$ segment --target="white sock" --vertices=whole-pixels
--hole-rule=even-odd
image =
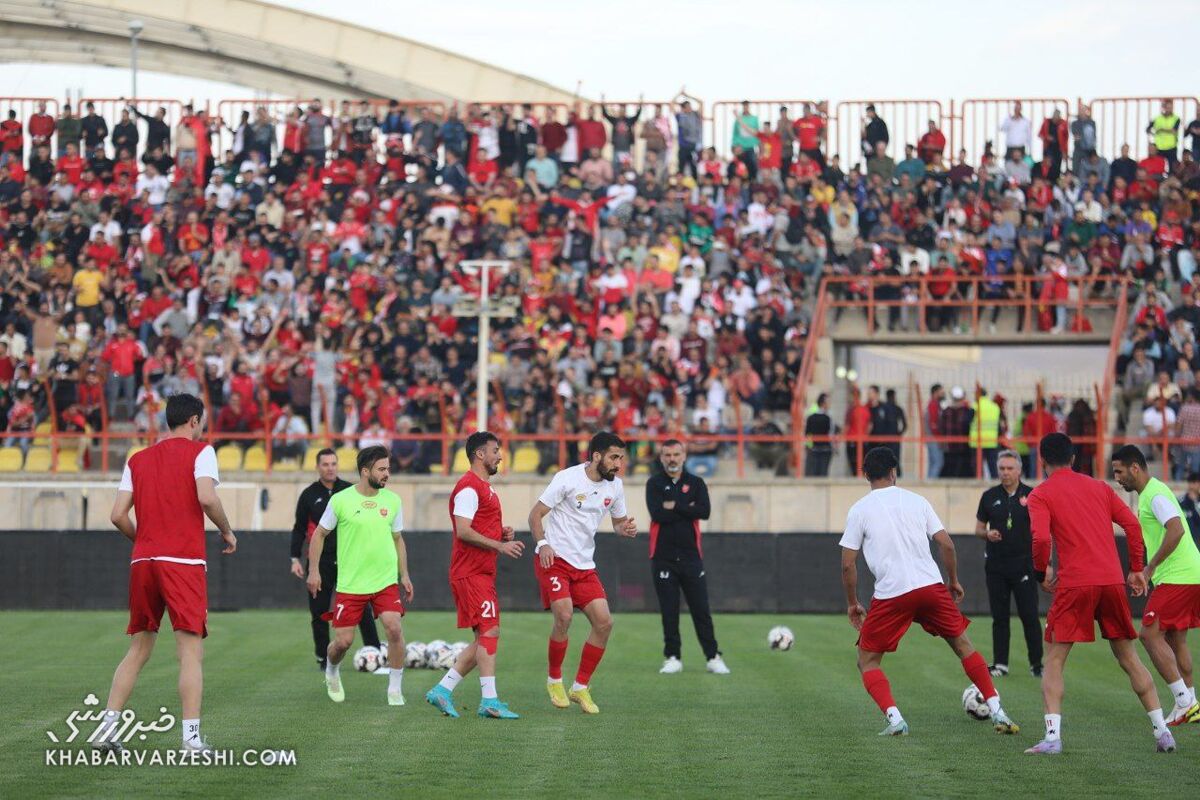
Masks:
[[[100,743],[107,741],[116,731],[120,719],[121,711],[112,709],[106,709],[102,722],[97,731],[95,742]]]
[[[891,706],[886,710],[885,714],[889,724],[895,725],[903,722],[903,718],[897,706]]]
[[[441,680],[438,685],[450,692],[454,690],[463,677],[456,669],[451,668]]]
[[[402,689],[402,684],[404,669],[403,667],[399,668],[392,668],[389,673],[389,692],[400,692]]]
[[[998,694],[991,697],[986,700],[990,713],[993,715],[997,714],[1001,710],[1000,699]]]
[[[340,663],[335,663],[331,660],[327,660],[325,671],[327,677],[331,678],[338,677],[340,672]]]
[[[571,691],[577,691],[587,689],[587,685],[578,683],[574,681],[571,687]]]
[[[495,676],[485,677],[480,676],[481,691],[483,699],[497,699],[498,696],[496,686],[496,680]]]
[[[182,740],[184,745],[191,743],[200,744],[200,720],[198,719],[184,719],[182,723]]]
[[[1045,726],[1046,730],[1045,741],[1058,741],[1061,736],[1061,714],[1045,714]]]
[[[557,684],[555,683],[562,685],[563,681],[561,677],[556,679],[548,677],[546,682],[549,684]]]
[[[1175,699],[1175,706],[1181,708],[1187,708],[1191,706],[1191,692],[1182,678],[1169,684],[1169,688]]]
[[[1168,729],[1165,723],[1164,716],[1161,708],[1147,712],[1152,724],[1153,734],[1157,737],[1167,733]]]

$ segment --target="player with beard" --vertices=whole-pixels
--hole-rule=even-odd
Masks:
[[[336,528],[338,575],[333,610],[324,616],[332,622],[335,634],[328,648],[325,676],[328,696],[335,702],[344,702],[345,696],[338,667],[352,643],[365,607],[369,604],[387,632],[389,651],[396,665],[389,670],[388,705],[404,706],[402,690],[404,646],[402,620],[405,611],[404,600],[411,602],[413,596],[403,535],[403,516],[400,496],[385,488],[390,475],[388,448],[376,445],[362,449],[357,456],[358,483],[332,495],[310,540],[307,588],[315,598],[323,586],[319,566],[326,536]],[[401,600],[400,585],[406,596]]]
[[[549,666],[547,688],[553,706],[566,709],[571,701],[579,704],[587,715],[600,712],[589,693],[589,680],[602,657],[613,625],[607,599],[594,564],[595,537],[605,513],[610,515],[613,529],[619,536],[636,537],[636,523],[627,513],[622,482],[617,476],[626,456],[626,443],[612,432],[599,432],[589,442],[588,461],[558,472],[530,512],[529,522],[537,556],[535,567],[544,607],[552,611],[553,624],[548,651]],[[592,627],[583,648],[579,666],[571,691],[563,691],[562,666],[568,644],[568,633],[575,607],[582,610]]]
[[[426,700],[448,716],[458,718],[451,694],[465,675],[478,665],[482,698],[477,715],[487,718],[516,719],[520,717],[498,699],[495,676],[500,614],[496,583],[496,566],[499,553],[518,559],[523,553],[523,544],[514,540],[514,528],[503,525],[501,503],[489,480],[498,470],[502,458],[499,439],[489,431],[479,431],[467,438],[466,449],[471,467],[456,484],[448,500],[451,526],[454,533],[449,577],[458,615],[458,628],[472,628],[476,638],[459,656],[454,666],[426,695]]]

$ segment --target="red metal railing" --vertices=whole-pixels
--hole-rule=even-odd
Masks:
[[[984,152],[985,143],[991,140],[997,164],[1002,163],[1005,153],[1005,137],[1000,131],[1001,123],[1011,115],[1016,102],[1022,103],[1022,116],[1029,121],[1031,144],[1028,154],[1036,160],[1041,160],[1043,149],[1039,134],[1042,123],[1058,110],[1068,127],[1072,119],[1070,104],[1066,98],[992,98],[988,99],[967,99],[962,102],[950,132],[951,154],[956,160],[959,150],[966,150],[969,164],[978,164]],[[1070,158],[1070,149],[1062,154],[1065,160]],[[953,100],[951,104],[952,116],[955,108]]]
[[[837,103],[834,118],[834,129],[832,133],[830,151],[841,156],[842,168],[847,170],[857,163],[866,164],[861,145],[863,128],[866,118],[866,107],[873,104],[876,115],[886,123],[890,135],[886,152],[898,163],[904,158],[904,148],[907,143],[916,146],[921,136],[927,131],[929,122],[933,121],[940,130],[945,131],[945,123],[941,101],[929,99],[905,99],[901,100],[844,100]]]
[[[174,147],[176,127],[183,116],[183,104],[180,100],[165,98],[141,98],[134,100],[126,98],[85,98],[80,99],[80,108],[75,112],[82,116],[86,111],[86,103],[95,103],[97,114],[105,119],[109,127],[110,136],[106,143],[110,145],[112,130],[119,120],[121,112],[133,105],[143,113],[153,117],[160,107],[166,110],[164,121],[172,131],[172,143]],[[144,121],[130,113],[131,121],[137,125],[139,133],[138,152],[133,155],[137,158],[145,151],[146,138]],[[194,105],[197,112],[207,109],[207,103]],[[110,153],[116,159],[117,153]]]
[[[0,97],[0,120],[7,120],[10,111],[16,112],[16,119],[21,123],[23,131],[24,155],[26,163],[32,152],[31,139],[28,130],[28,123],[31,116],[38,112],[40,104],[45,104],[46,113],[56,119],[59,115],[59,104],[56,99],[44,97]],[[57,157],[56,137],[51,137],[51,158]]]
[[[731,144],[734,124],[742,112],[743,101],[726,100],[715,102],[711,108],[711,116],[707,117],[708,139],[707,144],[713,147],[720,156],[727,157],[731,154]],[[807,106],[825,115],[826,102],[807,99],[783,100],[749,100],[750,112],[758,118],[761,128],[762,122],[770,122],[774,130],[780,118],[780,109],[786,107],[788,111],[788,119],[793,123],[802,117]],[[827,123],[821,139],[822,148],[827,149],[829,128]]]
[[[1160,114],[1160,106],[1163,99],[1171,99],[1174,104],[1173,113],[1180,117],[1179,144],[1183,144],[1183,135],[1189,122],[1197,118],[1200,108],[1200,103],[1195,96],[1173,95],[1161,95],[1150,97],[1104,97],[1094,99],[1088,102],[1097,128],[1098,151],[1110,161],[1119,156],[1122,146],[1126,144],[1130,145],[1130,157],[1138,161],[1147,155],[1152,136],[1145,131],[1154,118]]]

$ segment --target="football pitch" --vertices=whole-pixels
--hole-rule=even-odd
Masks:
[[[264,798],[401,796],[529,798],[981,797],[1159,796],[1172,786],[1191,794],[1200,779],[1200,724],[1177,729],[1178,753],[1156,756],[1147,718],[1104,644],[1080,646],[1068,662],[1063,757],[1033,758],[1020,752],[1041,737],[1042,721],[1038,681],[1020,668],[997,682],[1006,708],[1023,729],[1018,737],[1001,736],[963,714],[959,696],[968,682],[946,645],[915,629],[883,664],[913,734],[906,738],[878,739],[885,722],[863,689],[854,666],[854,633],[841,616],[717,615],[716,630],[732,675],[708,675],[686,618],[683,674],[660,676],[661,630],[657,616],[619,613],[609,648],[591,684],[601,715],[551,708],[543,686],[549,615],[516,612],[503,615],[498,679],[500,694],[523,719],[507,722],[477,718],[478,680],[470,675],[454,693],[463,718],[444,718],[422,701],[441,671],[406,670],[404,708],[385,705],[386,678],[342,669],[347,698],[340,706],[328,700],[312,658],[307,613],[301,610],[211,614],[206,656],[203,734],[215,748],[295,751],[295,766],[49,766],[46,748],[80,749],[80,744],[53,745],[46,732],[66,735],[65,719],[93,693],[103,702],[114,667],[126,649],[123,612],[3,612],[0,636],[8,645],[0,745],[0,798],[254,797]],[[132,698],[139,719],[158,720],[160,705],[178,714],[173,637],[163,634]],[[413,612],[404,623],[408,640],[461,639],[451,613]],[[790,652],[769,651],[765,632],[776,623],[794,630],[797,642]],[[165,750],[179,746],[179,726],[128,746],[135,750]],[[587,622],[577,615],[564,675],[571,680]],[[990,652],[989,621],[981,618],[969,629],[977,645]],[[1025,653],[1017,636],[1013,661]]]

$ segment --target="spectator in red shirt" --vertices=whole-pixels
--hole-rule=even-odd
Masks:
[[[125,323],[121,323],[118,327],[116,335],[103,350],[102,358],[109,366],[109,375],[107,391],[107,400],[110,417],[114,419],[120,418],[121,403],[128,401],[129,417],[133,415],[137,389],[137,362],[145,358],[147,354],[144,347]]]
[[[1159,182],[1167,173],[1168,169],[1168,160],[1162,156],[1154,145],[1150,143],[1147,157],[1138,162],[1139,169],[1143,169],[1149,177]]]
[[[820,104],[816,106],[806,103],[803,109],[803,115],[793,123],[793,129],[801,152],[807,154],[809,158],[823,166],[825,162],[821,144],[826,125],[825,115]]]
[[[43,101],[39,101],[37,111],[30,116],[26,126],[32,144],[34,148],[44,144],[48,146],[55,131],[56,127],[55,117],[47,113],[47,104]]]
[[[930,397],[926,409],[925,419],[926,437],[932,437],[941,436],[940,418],[945,391],[941,383],[935,383],[930,390]],[[942,443],[931,438],[926,442],[927,458],[927,478],[932,479],[940,478],[944,460],[944,452]]]
[[[872,446],[868,443],[864,442],[862,438],[869,434],[871,422],[871,411],[869,406],[862,402],[861,393],[857,387],[852,387],[852,398],[846,412],[844,429],[847,440],[846,449],[849,475],[857,475],[860,469],[859,456],[860,447],[864,452]]]
[[[56,162],[56,171],[63,173],[68,183],[76,187],[80,184],[82,174],[87,162],[79,155],[77,145],[73,144],[68,144],[64,155],[58,158]]]
[[[929,120],[927,132],[918,139],[918,155],[927,165],[935,161],[935,156],[940,158],[944,153],[946,145],[946,138],[934,120]]]
[[[607,143],[607,132],[602,122],[597,119],[597,108],[594,104],[588,107],[587,117],[583,119],[577,119],[575,125],[577,132],[579,152],[586,153],[594,148],[602,150]]]
[[[9,110],[7,119],[0,123],[0,165],[4,165],[11,161],[19,163],[23,161],[22,157],[24,144],[23,130],[21,122],[17,118],[16,110]]]

